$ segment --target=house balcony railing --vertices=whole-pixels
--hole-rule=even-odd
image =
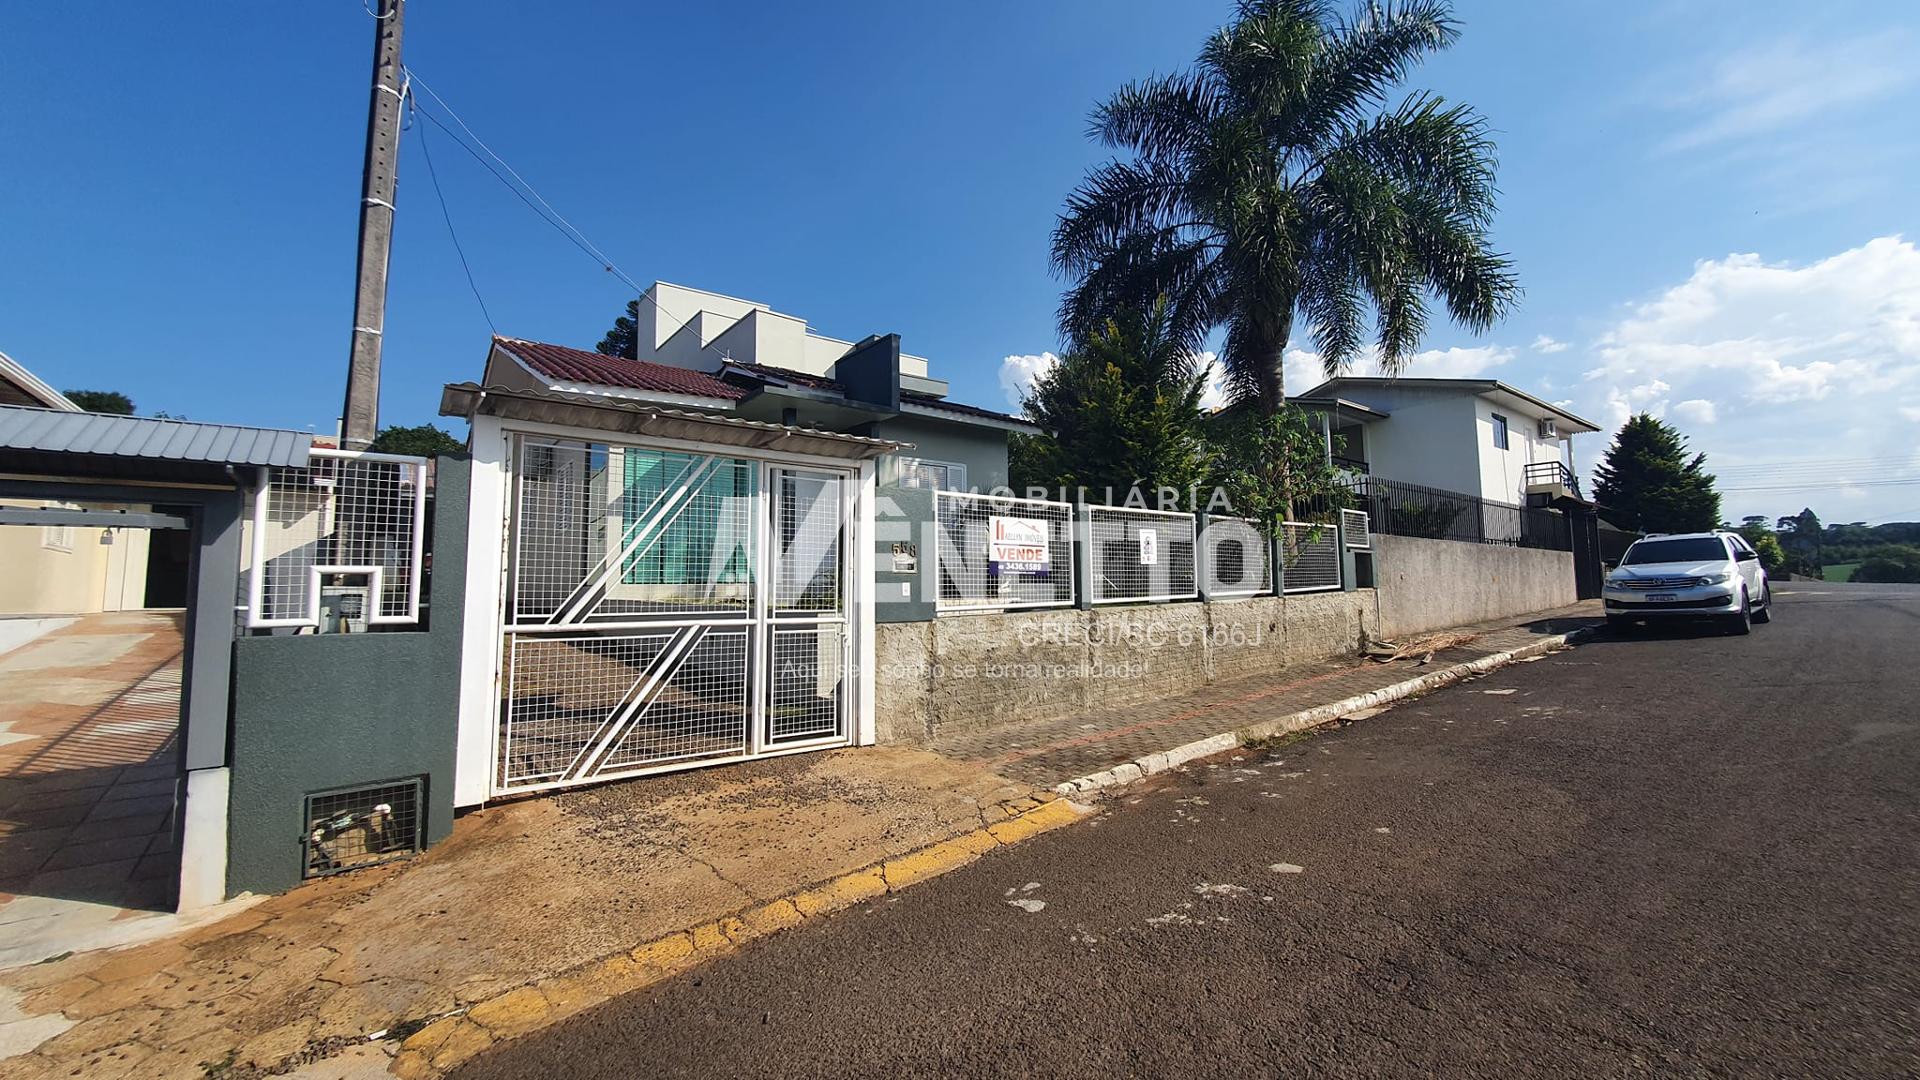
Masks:
[[[1550,498],[1570,496],[1576,498],[1582,497],[1577,476],[1565,463],[1558,461],[1528,463],[1524,471],[1525,492],[1530,495],[1545,495]]]
[[[1333,467],[1363,476],[1370,474],[1370,465],[1364,460],[1336,455],[1330,455],[1330,462]]]

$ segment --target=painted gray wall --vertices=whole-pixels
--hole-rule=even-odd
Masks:
[[[425,775],[425,835],[429,843],[445,838],[451,829],[466,550],[467,507],[471,468],[466,456],[442,456],[437,461],[429,630],[361,634],[244,637],[234,641],[228,892],[277,892],[301,881],[302,796],[321,790]]]
[[[1571,553],[1375,534],[1372,541],[1380,635],[1392,639],[1458,625],[1554,609],[1577,603],[1576,582]]]

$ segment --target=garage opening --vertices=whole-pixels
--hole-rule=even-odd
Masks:
[[[34,918],[72,917],[71,904],[98,905],[106,919],[116,910],[173,911],[178,898],[182,788],[181,691],[187,620],[188,519],[166,507],[9,499],[0,504],[0,563],[9,568],[0,585],[0,895],[0,916],[14,930],[29,935]]]

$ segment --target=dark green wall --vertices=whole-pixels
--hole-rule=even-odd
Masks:
[[[304,794],[321,790],[425,775],[425,832],[429,843],[445,838],[451,830],[464,591],[470,461],[463,456],[441,456],[436,467],[429,630],[423,631],[241,637],[234,642],[227,891],[280,892],[301,880]]]
[[[931,490],[902,488],[896,485],[880,484],[876,490],[875,535],[875,618],[877,622],[925,621],[935,617],[935,534],[930,526],[934,519],[934,494]],[[893,547],[896,542],[910,544],[917,555],[917,570],[911,574],[893,572]]]

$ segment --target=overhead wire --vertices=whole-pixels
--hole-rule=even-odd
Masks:
[[[498,328],[491,316],[456,231],[451,214],[437,175],[424,128],[416,125],[418,140],[428,171],[431,183],[441,210],[453,247],[458,257],[467,281],[491,333],[498,337]],[[416,115],[413,96],[409,93],[406,98],[409,117]]]
[[[416,82],[472,141],[472,145],[451,131],[425,108],[420,111],[463,147],[497,179],[540,217],[601,266],[632,290],[636,304],[643,299],[675,325],[676,332],[686,330],[686,323],[663,307],[639,282],[625,272],[590,238],[561,213],[501,155],[492,149],[442,96],[410,68],[404,68],[410,82]],[[702,343],[702,347],[713,351],[724,360],[731,358],[711,348],[710,344]],[[474,145],[487,156],[475,151]]]

